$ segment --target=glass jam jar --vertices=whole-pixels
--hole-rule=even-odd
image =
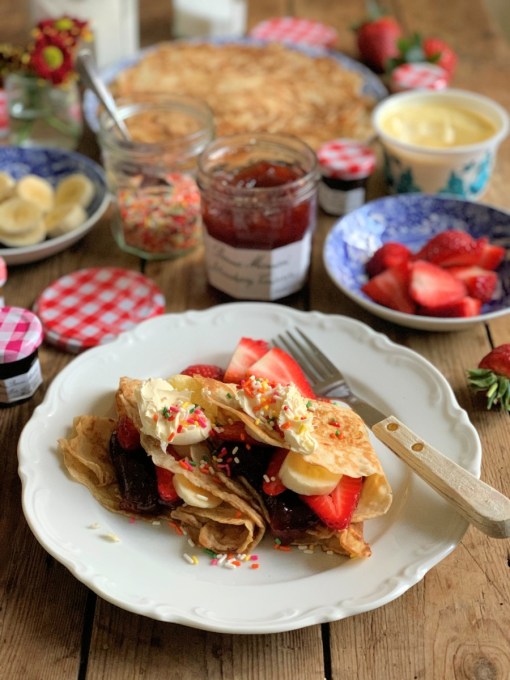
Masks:
[[[129,142],[124,139],[105,111],[100,116],[99,143],[115,210],[112,227],[115,240],[121,249],[148,260],[177,258],[195,249],[201,242],[200,194],[195,180],[198,156],[215,135],[212,112],[204,102],[186,97],[145,94],[138,100],[118,102],[119,114],[129,133]]]
[[[0,404],[10,404],[31,397],[42,383],[42,376],[38,353],[38,349],[43,339],[42,325],[37,316],[30,311],[19,307],[1,307],[0,312]]]
[[[292,136],[259,133],[255,134],[241,134],[219,138],[209,145],[199,158],[197,179],[201,194],[207,276],[211,285],[235,298],[242,299],[271,300],[279,299],[297,291],[305,284],[309,267],[313,232],[316,224],[318,171],[315,153],[307,144]]]
[[[374,150],[363,143],[353,140],[341,138],[324,143],[317,152],[321,175],[318,194],[320,208],[330,215],[341,216],[358,208],[365,203],[367,181],[376,168],[376,156]]]
[[[4,259],[0,255],[0,307],[3,307],[5,304],[3,290],[7,280],[7,267]]]

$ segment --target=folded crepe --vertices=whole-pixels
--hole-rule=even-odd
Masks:
[[[279,428],[247,411],[238,399],[239,386],[197,376],[173,376],[169,379],[174,387],[187,390],[193,402],[207,411],[215,431],[220,439],[222,426],[240,420],[253,439],[268,447],[285,447],[303,454],[307,462],[338,474],[364,478],[360,499],[350,524],[346,529],[336,530],[327,527],[318,520],[316,526],[293,533],[291,543],[354,557],[368,557],[372,552],[363,535],[364,521],[384,514],[391,505],[392,495],[390,486],[368,436],[368,432],[363,420],[349,408],[330,401],[309,400],[309,420],[314,442],[313,450],[306,443],[306,453],[300,449],[301,439],[287,441]],[[263,498],[242,475],[235,478],[226,475],[210,461],[207,465],[188,465],[166,452],[166,443],[145,431],[138,400],[143,381],[126,378],[120,379],[115,401],[118,417],[127,416],[141,434],[141,445],[154,464],[184,477],[199,490],[218,499],[217,507],[198,507],[187,502],[171,509],[162,507],[159,516],[168,518],[180,525],[196,544],[218,553],[233,552],[242,553],[251,552],[260,541],[271,521]],[[91,416],[75,418],[73,435],[59,442],[66,467],[74,478],[86,485],[102,505],[115,512],[123,512],[122,498],[109,452],[109,441],[116,427],[116,420]]]
[[[265,532],[265,521],[249,493],[242,484],[209,467],[182,466],[178,460],[162,451],[159,442],[142,433],[141,444],[156,466],[165,468],[188,479],[194,486],[219,500],[219,506],[212,508],[199,508],[186,504],[173,508],[162,507],[155,513],[140,516],[145,519],[166,518],[178,523],[196,544],[219,553],[229,552],[244,553],[252,551],[261,540]],[[74,419],[73,433],[67,438],[59,439],[59,445],[65,465],[71,476],[87,487],[98,501],[110,511],[132,515],[123,508],[122,497],[115,470],[109,453],[110,439],[116,427],[116,420],[92,416],[81,416]],[[126,414],[136,425],[141,426],[135,398],[135,391],[141,381],[122,378],[115,399],[119,417]]]
[[[367,428],[362,418],[351,409],[335,401],[319,400],[308,400],[312,417],[311,427],[316,444],[312,452],[303,454],[307,463],[319,466],[332,472],[357,478],[364,477],[361,496],[353,517],[353,522],[360,522],[386,514],[392,502],[392,491],[376,453],[369,439]],[[285,441],[278,428],[268,426],[262,419],[258,419],[246,413],[232,396],[236,393],[236,386],[211,379],[196,376],[195,379],[202,384],[204,391],[210,395],[210,400],[221,410],[242,421],[253,438],[274,447],[285,447],[303,453],[300,449]]]

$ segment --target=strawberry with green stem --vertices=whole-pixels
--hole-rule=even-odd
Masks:
[[[456,69],[458,59],[457,55],[447,42],[440,38],[434,37],[427,37],[423,38],[420,34],[416,33],[408,38],[399,39],[397,45],[397,54],[392,57],[387,63],[388,70],[392,70],[401,64],[427,62],[435,64],[443,69],[446,73],[449,80],[452,78]]]
[[[483,357],[479,363],[477,369],[468,370],[468,380],[470,385],[474,390],[486,392],[487,402],[487,410],[499,404],[501,410],[510,412],[510,343],[506,343],[496,347]]]
[[[398,21],[380,8],[375,0],[368,2],[368,18],[353,28],[356,33],[356,41],[360,60],[376,72],[381,73],[385,71],[388,61],[399,56],[399,49],[397,44],[403,33],[402,28]]]

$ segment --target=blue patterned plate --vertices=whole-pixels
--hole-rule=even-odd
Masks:
[[[377,199],[346,215],[333,226],[326,240],[323,254],[326,270],[333,281],[344,294],[375,315],[403,326],[432,331],[461,330],[475,323],[482,322],[508,313],[510,306],[510,214],[479,203],[423,194],[405,194]],[[466,231],[476,238],[487,236],[491,243],[502,245],[507,249],[507,255],[499,270],[501,286],[495,298],[483,306],[481,315],[469,318],[434,318],[408,314],[392,310],[374,302],[360,290],[367,278],[364,268],[366,262],[377,248],[387,241],[397,241],[406,245],[414,252],[432,236],[448,229],[454,229]]]
[[[8,146],[0,148],[0,172],[8,172],[16,180],[27,174],[35,174],[47,179],[55,186],[64,176],[78,172],[83,173],[95,184],[95,196],[87,211],[88,218],[80,227],[66,234],[48,239],[35,245],[22,247],[0,247],[0,255],[8,265],[24,264],[41,260],[65,249],[80,239],[88,232],[104,213],[110,201],[104,171],[97,163],[78,153],[56,148],[31,148]]]

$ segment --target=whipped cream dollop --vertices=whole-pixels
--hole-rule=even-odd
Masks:
[[[196,444],[208,438],[212,427],[211,421],[202,407],[193,400],[191,391],[184,389],[176,389],[169,380],[158,378],[152,378],[142,382],[135,395],[142,424],[142,432],[160,441],[161,447],[165,451],[168,444],[183,445],[191,445]]]
[[[303,397],[295,385],[273,385],[266,380],[251,376],[243,381],[235,397],[241,409],[247,414],[254,418],[256,425],[273,431],[277,430],[283,435],[285,442],[292,450],[306,455],[312,453],[317,446],[317,442],[313,436],[313,418],[312,401]]]

